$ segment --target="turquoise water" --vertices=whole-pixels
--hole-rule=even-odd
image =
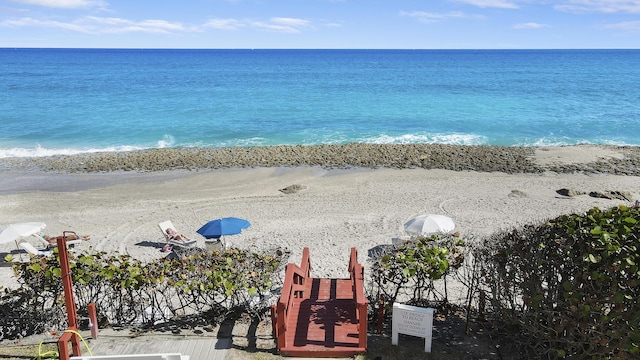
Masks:
[[[0,156],[34,156],[99,151],[122,151],[145,148],[195,146],[211,147],[292,144],[336,144],[352,142],[383,143],[430,143],[512,145],[566,145],[582,143],[628,145],[640,145],[640,50],[215,50],[16,49],[0,49]]]

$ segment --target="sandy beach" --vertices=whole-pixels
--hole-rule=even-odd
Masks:
[[[6,165],[0,173],[0,226],[21,222],[40,221],[47,223],[45,233],[54,236],[70,229],[91,236],[91,240],[83,242],[73,251],[101,251],[126,253],[143,260],[150,260],[167,255],[160,251],[165,242],[157,223],[170,219],[180,232],[198,241],[199,246],[206,247],[204,239],[195,232],[206,221],[220,217],[233,216],[248,219],[252,225],[241,234],[224,237],[229,246],[259,250],[271,247],[281,247],[291,251],[290,261],[299,262],[304,247],[310,247],[313,276],[345,277],[350,247],[357,247],[361,263],[367,264],[367,250],[381,244],[390,244],[393,238],[403,235],[402,224],[415,215],[423,213],[443,214],[453,218],[462,237],[486,235],[526,223],[537,222],[563,214],[584,211],[594,206],[608,208],[640,198],[640,177],[605,173],[548,171],[550,165],[556,169],[578,164],[615,163],[629,157],[625,148],[589,146],[532,149],[530,161],[544,171],[517,173],[415,168],[364,167],[332,168],[315,165],[227,168],[179,169],[144,172],[72,172],[35,170]],[[0,266],[0,285],[13,288],[17,283],[8,264]],[[16,249],[15,242],[0,245],[0,257],[10,253],[25,260],[27,255]],[[623,192],[633,199],[608,199],[592,196],[589,192]],[[559,189],[571,189],[584,194],[566,197],[558,193]],[[294,185],[301,190],[290,192],[280,191]],[[32,239],[33,245],[42,246]]]

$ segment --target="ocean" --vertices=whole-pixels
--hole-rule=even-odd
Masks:
[[[4,49],[0,50],[0,157],[22,157],[172,147],[207,147],[338,144],[354,142],[373,143],[440,143],[468,145],[535,146],[585,144],[640,145],[640,50],[279,50],[59,49]]]

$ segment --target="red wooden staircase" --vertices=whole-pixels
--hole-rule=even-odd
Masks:
[[[304,248],[300,267],[291,263],[287,265],[283,289],[277,305],[272,306],[271,312],[274,336],[277,340],[278,349],[281,355],[295,357],[347,357],[366,352],[367,336],[367,301],[364,295],[364,278],[363,267],[357,261],[357,250],[352,247],[349,265],[350,279],[310,278],[309,248]]]

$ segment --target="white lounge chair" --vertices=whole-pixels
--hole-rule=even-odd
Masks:
[[[49,250],[39,250],[34,246],[31,244],[27,242],[21,242],[20,241],[19,246],[30,254],[31,254],[35,256],[43,256],[47,257],[52,256],[53,252]]]
[[[173,245],[185,247],[191,247],[196,245],[197,241],[193,239],[190,239],[183,235],[178,233],[175,227],[170,220],[168,220],[158,224],[158,225],[162,232],[164,237],[167,242]],[[185,239],[183,240],[179,240],[175,239],[175,235],[173,236],[168,233],[169,228],[174,233],[180,235],[177,235]]]
[[[38,239],[38,241],[44,245],[46,249],[51,249],[57,247],[57,241],[50,242],[48,241],[44,238],[43,237],[36,234],[36,235],[33,236]],[[76,237],[76,239],[74,240],[66,240],[65,242],[68,248],[80,244],[83,240],[79,238],[77,238],[77,234],[73,233]]]

